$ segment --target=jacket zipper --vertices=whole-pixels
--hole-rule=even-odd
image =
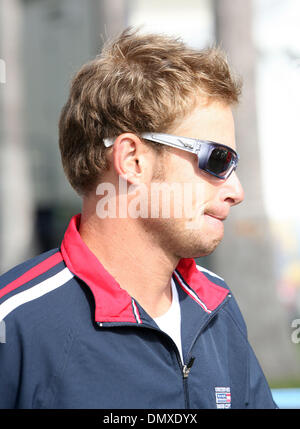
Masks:
[[[182,362],[180,354],[176,344],[175,343],[171,337],[166,333],[158,328],[156,328],[147,324],[140,324],[135,326],[136,328],[140,328],[149,329],[159,333],[159,334],[164,336],[171,343],[172,347],[174,350],[176,357],[180,370],[182,376],[183,382],[184,397],[185,407],[188,408],[189,403],[188,396],[187,383],[186,381],[194,361],[194,358],[190,358],[189,362],[188,363],[184,365]],[[113,327],[113,325],[106,326],[102,323],[100,322],[96,322],[98,326],[102,328],[105,327]]]
[[[172,345],[177,359],[182,376],[185,405],[185,408],[188,409],[190,408],[189,394],[188,389],[188,377],[192,367],[195,360],[195,356],[191,356],[191,352],[194,345],[197,339],[210,322],[216,315],[219,311],[228,301],[232,294],[228,294],[222,304],[218,307],[217,311],[212,313],[205,322],[200,328],[191,345],[187,357],[187,363],[185,364],[182,363],[181,357],[177,346],[171,337],[163,331],[158,328],[156,328],[147,324],[142,324],[136,325],[137,328],[141,328],[150,329],[154,331],[159,332],[160,334],[165,336]],[[103,327],[103,324],[100,322],[96,322],[99,327]],[[111,324],[109,327],[113,327]]]
[[[182,366],[183,382],[184,387],[185,403],[187,409],[191,408],[190,407],[189,395],[188,388],[188,377],[193,364],[195,360],[195,357],[191,355],[192,350],[194,345],[198,338],[211,321],[216,315],[219,311],[228,301],[231,297],[231,294],[229,293],[224,300],[217,310],[217,311],[212,313],[205,322],[200,328],[191,345],[187,355],[187,361],[188,363],[186,365]]]
[[[187,379],[190,371],[195,359],[195,357],[191,356],[191,357],[188,363],[182,367],[183,377],[185,379]]]
[[[182,367],[183,379],[183,383],[185,402],[185,408],[188,409],[190,408],[189,398],[188,383],[188,377],[193,364],[195,359],[192,355],[187,364]]]
[[[182,361],[179,351],[176,344],[175,343],[171,337],[163,331],[159,329],[152,327],[151,328],[148,324],[147,328],[150,329],[154,330],[165,336],[172,345],[176,356],[179,367],[181,372],[183,383],[184,401],[186,410],[187,409],[189,409],[189,401],[188,382],[187,384],[189,374],[195,359],[195,357],[191,356],[187,362],[187,364],[183,364]]]

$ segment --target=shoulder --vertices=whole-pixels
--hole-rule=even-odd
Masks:
[[[40,306],[42,312],[47,306],[47,299],[53,291],[61,289],[65,285],[73,278],[73,275],[66,267],[59,249],[53,249],[22,263],[8,271],[0,277],[0,320],[5,320],[15,314],[26,310],[26,315],[29,317],[33,309]]]
[[[15,280],[22,277],[26,280],[28,276],[25,279],[25,274],[34,270],[36,274],[41,267],[46,272],[47,268],[54,265],[62,260],[62,258],[58,248],[56,248],[46,252],[29,259],[17,265],[1,275],[0,278],[0,291],[10,283]]]
[[[29,260],[15,267],[0,277],[0,323],[2,323],[2,340],[0,337],[0,366],[0,408],[31,408],[34,401],[40,401],[41,390],[45,393],[44,388],[49,382],[49,374],[58,372],[69,354],[80,324],[72,311],[76,306],[78,300],[78,291],[81,290],[73,275],[66,266],[59,249],[54,249]]]

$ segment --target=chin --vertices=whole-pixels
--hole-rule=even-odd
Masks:
[[[141,219],[144,228],[152,237],[154,243],[176,258],[196,258],[206,256],[212,253],[220,243],[223,237],[223,230],[219,229],[217,232],[215,228],[211,228],[211,225],[201,224],[199,228],[193,224],[193,228],[187,227],[185,221],[174,219],[176,220],[171,221],[168,219]]]
[[[216,239],[208,240],[202,240],[197,242],[194,240],[189,240],[183,248],[181,248],[180,255],[181,258],[198,258],[207,256],[214,252],[214,251],[220,243],[222,239],[223,238],[214,238]]]

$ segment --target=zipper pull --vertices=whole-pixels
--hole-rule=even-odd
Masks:
[[[186,365],[184,365],[182,369],[183,373],[183,378],[187,378],[194,362],[195,358],[196,357],[191,357],[189,361]]]

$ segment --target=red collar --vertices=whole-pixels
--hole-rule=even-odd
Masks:
[[[65,262],[70,271],[81,279],[88,285],[92,292],[95,300],[95,320],[98,322],[129,322],[136,323],[137,319],[136,308],[131,297],[104,268],[100,262],[83,241],[78,231],[79,228],[81,215],[79,214],[72,218],[64,236],[61,247],[61,252]],[[179,282],[184,290],[194,299],[199,303],[198,298],[209,312],[213,311],[224,299],[228,293],[228,290],[209,281],[205,275],[197,269],[194,259],[184,258],[180,260],[175,272],[179,272],[181,278]]]

